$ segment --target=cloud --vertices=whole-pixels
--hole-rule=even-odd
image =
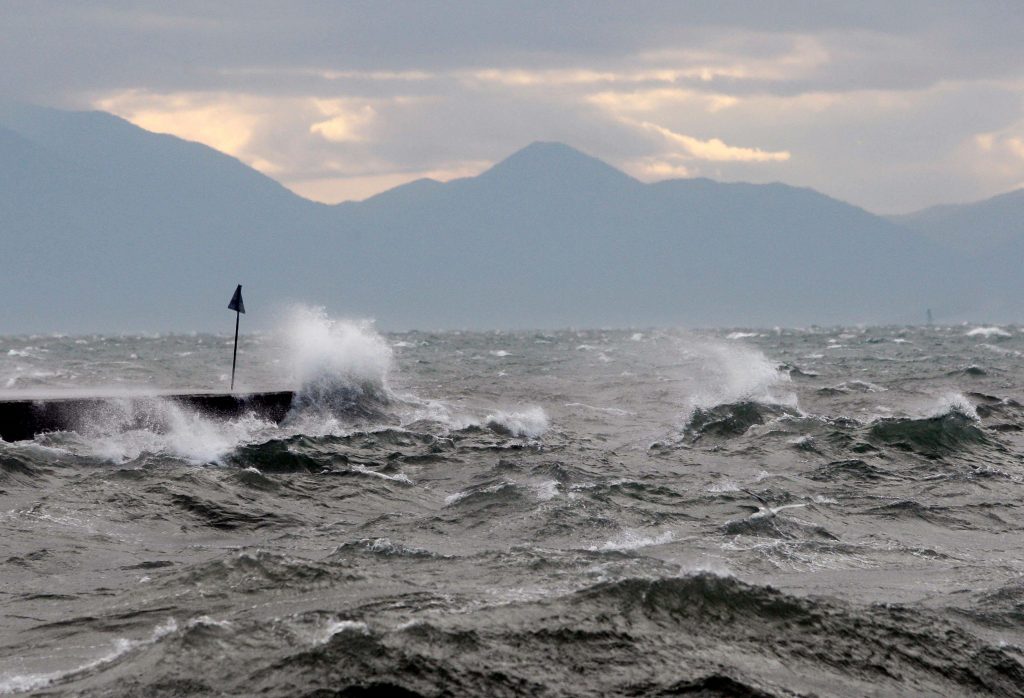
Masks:
[[[1017,134],[1010,130],[999,133],[989,133],[977,134],[974,139],[979,151],[987,155],[1006,156],[1024,161],[1024,134],[1024,129],[1020,129]]]
[[[740,100],[736,96],[712,92],[703,92],[692,89],[665,87],[652,89],[625,92],[619,91],[604,91],[586,96],[587,101],[616,115],[649,113],[668,108],[695,107],[713,113],[736,105]]]
[[[324,116],[330,117],[325,120],[314,123],[309,127],[310,133],[319,135],[329,141],[337,143],[349,141],[361,141],[366,139],[366,130],[376,117],[376,112],[372,105],[364,103],[354,103],[350,100],[337,99],[329,100],[318,100],[314,99],[314,103]]]
[[[197,140],[233,155],[300,192],[329,201],[355,197],[428,173],[474,172],[534,140],[563,140],[645,179],[697,176],[806,185],[878,211],[891,212],[998,193],[1024,180],[1019,122],[1024,95],[1024,14],[999,3],[971,4],[938,0],[778,5],[711,1],[645,3],[642,13],[607,0],[588,2],[586,13],[568,3],[389,3],[362,7],[297,0],[286,8],[267,0],[238,3],[133,3],[129,6],[83,0],[59,11],[44,3],[12,4],[0,25],[0,64],[18,68],[0,72],[0,96],[64,107],[109,109],[145,128]]]
[[[655,157],[647,157],[623,163],[623,169],[630,174],[643,181],[657,181],[675,178],[689,178],[694,176],[694,170],[678,162],[674,162],[670,159]]]
[[[956,152],[954,160],[955,164],[978,180],[985,182],[999,182],[1004,191],[1024,187],[1024,120],[1020,120],[1004,128],[994,131],[978,133],[965,140]]]
[[[637,126],[661,136],[672,144],[682,148],[682,152],[694,159],[725,162],[783,162],[789,160],[792,155],[787,151],[778,151],[770,152],[755,148],[730,146],[717,138],[702,140],[686,135],[677,133],[669,129],[650,122],[638,122]]]
[[[141,90],[129,90],[98,99],[92,104],[95,108],[115,114],[149,131],[171,134],[184,139],[200,142],[223,152],[237,156],[242,154],[252,138],[259,116],[252,111],[252,99],[190,93],[164,95],[154,94]]]

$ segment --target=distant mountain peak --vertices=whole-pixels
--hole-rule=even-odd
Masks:
[[[547,141],[535,141],[499,162],[479,177],[486,179],[520,181],[569,181],[587,185],[602,183],[621,185],[639,183],[635,179],[603,161],[582,152],[564,143]]]

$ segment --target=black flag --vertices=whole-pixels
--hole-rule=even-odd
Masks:
[[[242,314],[246,313],[241,292],[242,287],[239,283],[232,297],[228,307],[230,310],[234,310]]]

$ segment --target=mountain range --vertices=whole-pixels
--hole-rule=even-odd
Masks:
[[[920,322],[930,307],[938,321],[1017,321],[1024,283],[1016,268],[1024,248],[1024,190],[971,205],[938,207],[906,216],[884,218],[809,189],[683,178],[647,184],[562,143],[532,143],[478,176],[445,182],[419,180],[361,201],[330,206],[306,200],[231,157],[199,144],[148,132],[110,114],[0,104],[0,288],[0,333],[204,330],[228,325],[225,307],[235,283],[243,283],[249,314],[263,317],[295,300],[327,307],[333,314],[374,318],[386,329],[696,326],[747,326]]]

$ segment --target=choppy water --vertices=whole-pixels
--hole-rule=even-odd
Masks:
[[[230,337],[0,337],[0,385],[7,394],[97,386],[126,392],[89,429],[0,445],[0,693],[36,692],[48,695],[745,695],[1024,695],[1024,405],[1023,334],[1015,328],[899,328],[750,332],[413,333],[387,336],[306,313],[283,334],[242,338],[241,381],[249,388],[301,387],[300,407],[280,426],[249,418],[223,424],[135,394],[142,388],[223,388],[230,359]],[[144,429],[130,414],[147,413]]]

